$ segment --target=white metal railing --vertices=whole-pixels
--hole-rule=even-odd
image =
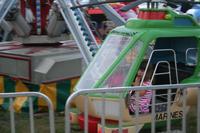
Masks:
[[[164,112],[165,116],[163,120],[166,122],[166,131],[163,131],[169,133],[173,132],[172,129],[171,122],[172,118],[171,113],[172,105],[177,104],[178,104],[177,95],[179,95],[180,96],[182,100],[181,105],[176,105],[181,108],[182,114],[180,118],[182,122],[180,124],[182,125],[180,129],[182,133],[186,133],[186,129],[187,127],[186,123],[187,119],[186,117],[187,111],[187,100],[186,102],[187,94],[186,89],[189,88],[200,88],[200,84],[174,84],[172,85],[158,85],[152,86],[124,87],[107,88],[89,89],[83,89],[74,93],[70,96],[66,102],[65,109],[65,133],[71,133],[70,116],[70,107],[71,103],[74,99],[75,98],[81,95],[85,96],[83,101],[84,105],[84,132],[87,133],[88,131],[88,119],[89,111],[88,106],[89,108],[88,97],[92,94],[103,94],[97,99],[101,98],[102,103],[101,105],[102,111],[100,116],[102,128],[102,133],[104,133],[105,129],[106,113],[105,115],[106,107],[106,94],[109,93],[117,93],[121,94],[125,93],[125,89],[126,91],[130,91],[132,90],[136,91],[136,101],[138,102],[139,100],[139,95],[138,91],[141,90],[152,90],[153,93],[151,101],[151,110],[150,114],[151,120],[150,119],[151,127],[151,128],[149,132],[154,133],[156,132],[156,124],[159,120],[157,118],[157,113],[163,113],[163,111],[159,112],[156,108],[160,105],[164,105],[166,106],[166,110]],[[124,104],[123,102],[124,96],[120,96],[122,97],[119,97],[119,102],[120,106],[119,107],[118,128],[119,133],[122,133],[123,129],[123,124],[124,122],[122,117],[123,115],[122,104]],[[197,133],[199,133],[200,131],[200,101],[200,89],[197,89],[197,100]],[[135,133],[139,132],[140,128],[138,125],[142,123],[137,123],[141,114],[139,113],[139,109],[136,109],[135,113],[132,117],[132,118],[137,121],[133,122],[133,126],[135,126]],[[159,90],[167,90],[166,94],[161,94],[162,96],[166,95],[166,100],[163,102],[159,103],[155,100],[161,95],[155,93]],[[171,90],[175,89],[179,90],[176,93]],[[137,106],[139,104],[137,103],[136,103]],[[174,97],[173,101],[172,97]]]
[[[33,106],[33,101],[32,97],[36,97],[41,98],[47,103],[49,115],[49,125],[50,133],[55,133],[55,129],[54,116],[54,110],[53,105],[50,99],[45,95],[41,93],[37,92],[18,92],[14,93],[0,93],[0,98],[6,99],[4,98],[9,98],[9,102],[10,118],[10,123],[11,133],[15,133],[16,132],[15,121],[15,114],[14,110],[13,105],[14,98],[19,97],[28,97],[29,108],[29,112],[30,128],[30,133],[35,133],[34,119]]]

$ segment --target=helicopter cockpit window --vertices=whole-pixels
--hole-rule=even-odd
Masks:
[[[191,66],[195,66],[197,63],[197,48],[188,48],[186,51],[186,65]]]
[[[117,58],[123,49],[130,43],[131,39],[131,37],[124,36],[120,35],[113,34],[108,37],[102,45],[101,49],[99,51],[88,68],[86,72],[85,72],[76,88],[79,89],[85,89],[92,88],[92,87],[102,76],[106,71],[113,63]]]
[[[122,86],[130,69],[132,65],[133,63],[134,65],[135,60],[137,57],[139,53],[140,52],[143,45],[141,44],[144,42],[138,41],[132,49],[126,54],[124,58],[120,63],[116,69],[112,73],[103,83],[101,87],[118,87]]]
[[[185,18],[175,18],[174,20],[174,24],[177,26],[193,26],[193,21],[192,23],[191,19]]]

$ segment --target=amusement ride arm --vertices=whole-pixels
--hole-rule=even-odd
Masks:
[[[12,7],[13,4],[15,4],[16,0],[1,0],[0,7],[0,24],[4,19],[4,18],[8,12]]]
[[[81,52],[86,63],[87,64],[89,64],[98,50],[98,46],[94,36],[83,15],[83,14],[79,8],[73,8],[73,7],[78,5],[77,1],[71,0],[57,0],[61,13],[70,31],[74,37]],[[102,4],[104,5],[99,5],[99,6],[105,13],[108,17],[110,19],[118,26],[122,25],[126,22],[125,21],[112,7],[107,4]],[[100,2],[97,0],[96,0],[96,2]]]
[[[79,8],[75,9],[71,9],[71,7],[77,3],[72,0],[57,0],[61,13],[69,29],[77,43],[77,44],[86,63],[87,64],[89,64],[92,60],[98,48],[97,43],[82,13]]]
[[[102,9],[108,18],[112,21],[118,26],[124,25],[125,23],[124,17],[123,19],[109,4],[101,4],[97,6],[100,6],[98,7]],[[92,0],[95,2],[100,2],[100,0]]]

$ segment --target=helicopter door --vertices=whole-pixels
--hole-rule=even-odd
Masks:
[[[155,68],[153,76],[154,78],[154,85],[173,84],[177,84],[188,77],[194,74],[194,66],[196,62],[197,58],[197,46],[198,42],[197,38],[193,37],[164,37],[162,38],[157,38],[154,42],[153,47],[154,45],[154,49],[151,54],[149,58],[149,60],[150,64],[154,64]],[[156,92],[156,100],[159,101],[166,101],[167,99],[167,94],[168,94],[167,90],[159,90],[157,91]],[[174,100],[176,93],[177,89],[173,89],[172,94],[172,100]]]
[[[174,50],[172,49],[164,49],[156,50],[152,50],[151,51],[152,47],[149,47],[148,51],[147,51],[143,61],[140,66],[139,69],[138,73],[133,84],[135,86],[142,86],[146,80],[150,80],[150,84],[154,84],[153,85],[157,84],[154,80],[155,78],[159,78],[162,79],[162,77],[165,77],[165,82],[158,83],[161,84],[171,84],[175,82],[173,81],[172,80],[172,79],[174,75],[176,80],[175,84],[177,84],[179,80],[178,79],[178,75],[176,63],[176,55]],[[175,74],[172,74],[171,67],[172,67],[170,63],[167,59],[165,60],[156,60],[154,59],[156,55],[161,54],[159,53],[164,53],[173,58],[175,63],[174,62]],[[137,77],[141,75],[138,74],[142,71],[140,70],[144,71],[143,73],[140,82],[136,81],[136,80],[141,77]],[[164,66],[164,69],[159,69],[163,67],[161,66]],[[167,81],[166,79],[167,76]],[[150,50],[150,54],[149,52]]]
[[[195,37],[164,37],[160,38],[157,38],[154,44],[154,50],[156,50],[160,51],[153,54],[152,57],[151,61],[155,64],[159,61],[167,61],[170,63],[170,67],[172,80],[172,84],[174,84],[178,83],[191,76],[194,72],[195,66],[197,59],[197,49],[198,39]],[[157,84],[166,84],[170,83],[164,82],[168,77],[166,77],[161,80],[160,76],[157,80]],[[162,66],[158,68],[159,70],[157,71],[161,71],[167,67],[163,65],[160,65]],[[167,49],[171,49],[171,53],[169,50],[167,53]],[[161,52],[162,51],[160,50],[165,50],[166,52]]]
[[[159,79],[163,79],[163,81],[159,81],[157,80],[156,84],[177,84],[179,82],[178,75],[177,67],[176,54],[174,50],[172,49],[155,49],[157,50],[153,50],[149,58],[148,65],[147,64],[148,68],[150,64],[154,64],[155,68],[151,79],[152,82],[154,78]],[[164,55],[162,56],[168,55],[166,56],[172,58],[173,63],[172,63],[166,58],[167,59],[162,58],[160,59],[156,57],[161,56]],[[172,71],[172,66],[173,68],[174,71]],[[175,80],[172,79],[176,78],[175,79]]]

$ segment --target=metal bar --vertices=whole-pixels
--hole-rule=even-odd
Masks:
[[[164,75],[168,74],[169,76],[169,80],[170,84],[169,82],[170,85],[172,83],[171,76],[170,67],[170,63],[167,61],[160,61],[156,64],[156,68],[154,72],[156,72],[159,65],[159,64],[164,63],[166,63],[168,66],[168,72],[158,73],[154,73],[153,77],[156,75]],[[152,78],[152,80],[153,80],[153,79]]]
[[[84,132],[87,133],[88,133],[88,101],[87,94],[84,98]]]
[[[151,124],[151,133],[155,133],[155,90],[153,90],[152,95],[152,107],[151,120],[152,121]]]
[[[9,33],[12,31],[12,27],[8,24],[8,22],[3,19],[0,23],[0,27],[2,28],[4,32],[2,42],[5,42],[8,37]]]
[[[50,133],[55,133],[55,123],[54,119],[55,121],[54,114],[54,110],[53,105],[49,107],[49,119],[50,129]]]
[[[161,73],[156,73],[157,69],[159,65],[159,64],[164,63],[166,63],[168,66],[169,69],[170,65],[168,61],[160,61],[158,62],[157,62],[156,66],[153,72],[153,74],[150,81],[152,84],[153,78],[154,80],[155,75],[162,75],[169,74],[170,76],[170,71]],[[154,51],[151,53],[150,59],[148,60],[147,67],[145,69],[142,79],[140,83],[140,86],[142,86],[143,82],[147,72],[149,65],[150,65],[151,57],[152,56]],[[157,52],[156,50],[155,52]]]
[[[119,93],[124,91],[124,89],[131,90],[139,91],[140,90],[152,90],[169,89],[183,88],[196,87],[200,87],[200,83],[192,83],[188,84],[182,84],[164,85],[159,85],[149,86],[145,86],[145,89],[143,86],[125,87],[118,87],[108,88],[90,89],[82,89],[73,93],[70,97],[71,98],[75,97],[81,94],[87,94],[92,92],[93,93],[110,93],[108,92],[115,93]],[[0,97],[2,98],[17,97],[24,97],[22,96],[28,97],[32,96],[33,97],[40,97],[44,99],[46,101],[50,100],[47,96],[41,93],[35,92],[19,92],[17,93],[0,93]],[[48,106],[53,108],[53,104],[52,106],[51,103],[48,102]]]
[[[0,23],[1,23],[8,12],[12,6],[15,2],[17,0],[4,0],[4,2],[2,2],[2,4],[0,8]]]
[[[31,97],[29,97],[29,112],[30,126],[30,133],[35,133],[34,125],[34,121],[33,110],[33,102]]]
[[[171,93],[171,89],[168,89],[168,94],[167,107],[167,133],[171,133],[171,110],[170,112],[171,108],[171,96],[169,94]]]
[[[68,103],[68,99],[65,105],[65,133],[71,133],[71,129],[70,120],[70,104],[67,104],[71,102],[71,101],[70,99]]]
[[[13,97],[9,98],[10,104],[10,115],[11,129],[11,133],[15,133],[15,119],[13,105],[13,98],[11,98]]]
[[[156,105],[161,105],[169,103],[167,102],[163,102],[159,103],[154,104]],[[175,102],[170,102],[171,104]]]
[[[169,74],[169,72],[164,72],[160,73],[156,73],[155,75],[160,75]]]
[[[198,86],[198,97],[197,101],[198,99],[197,106],[197,133],[200,133],[200,88]]]
[[[102,132],[103,133],[105,132],[105,93],[103,93],[102,96],[102,109],[101,118]]]
[[[136,122],[136,127],[135,130],[136,128],[136,133],[139,132],[138,129],[139,131],[138,124],[139,110],[139,102],[140,96],[139,95],[139,91],[136,91],[135,95],[136,93],[136,106],[135,104],[136,108],[135,112],[136,120],[135,118]]]
[[[167,94],[160,94],[156,95],[156,97],[161,97],[169,95]],[[176,93],[170,93],[171,97],[173,95],[176,95]],[[167,99],[167,98],[166,97],[166,99]]]
[[[124,89],[127,89],[127,91],[131,91],[132,90],[136,91],[143,90],[153,90],[170,89],[182,88],[195,87],[200,86],[200,83],[192,83],[188,84],[181,84],[165,85],[157,85],[149,86],[145,86],[145,89],[144,86],[124,87],[117,87],[107,88],[91,89],[84,89],[84,88],[75,92],[71,95],[70,95],[69,99],[70,98],[68,102],[65,103],[71,104],[69,103],[71,98],[75,98],[77,96],[81,94],[96,93],[104,93],[102,92],[111,93],[119,93],[124,91]],[[1,98],[1,93],[0,96]]]
[[[119,120],[119,133],[120,133],[124,132],[121,130],[123,130],[122,125],[123,122],[122,121],[123,112],[122,107],[123,102],[122,104],[123,100],[121,95],[119,101],[120,99],[120,106],[119,111],[120,109]]]
[[[175,69],[176,75],[177,85],[179,82],[178,74],[177,67],[177,63],[176,54],[175,50],[172,50],[172,52],[174,53],[174,57]]]
[[[183,112],[182,125],[182,132],[185,133],[186,133],[186,109],[185,111],[186,107],[186,91],[184,88],[183,93]]]
[[[39,97],[41,98],[46,102],[49,109],[49,119],[50,133],[55,133],[54,115],[54,110],[53,105],[50,99],[45,95],[41,93],[37,92],[18,92],[16,93],[0,93],[0,98],[10,98],[10,102],[11,104],[10,108],[11,112],[10,110],[11,120],[11,129],[12,133],[15,133],[15,128],[13,123],[15,123],[14,120],[14,110],[12,105],[13,101],[13,97]]]
[[[167,97],[168,95],[167,104],[167,133],[171,133],[171,94],[170,96],[171,92],[171,89],[168,89],[168,93]],[[168,62],[168,66],[169,78],[170,84],[172,84],[171,74],[170,69],[170,65],[168,61],[167,64]]]

